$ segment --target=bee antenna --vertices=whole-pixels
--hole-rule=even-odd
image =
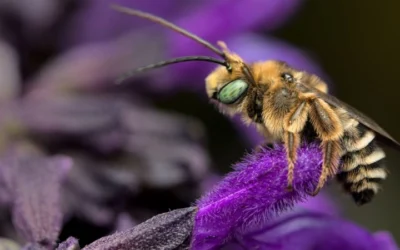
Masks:
[[[182,62],[193,61],[203,61],[210,62],[222,65],[226,67],[229,67],[226,61],[224,61],[210,57],[202,56],[187,56],[185,57],[180,57],[152,64],[142,67],[134,69],[124,74],[117,79],[116,82],[118,84],[122,83],[122,82],[138,73],[146,71],[152,69],[159,68],[165,66]]]
[[[171,29],[187,37],[192,39],[197,42],[203,45],[214,52],[219,55],[223,58],[226,59],[225,53],[208,42],[201,38],[195,35],[160,17],[144,12],[130,8],[121,6],[116,4],[112,4],[111,7],[112,8],[120,12],[131,15],[137,16],[141,18],[149,20]]]

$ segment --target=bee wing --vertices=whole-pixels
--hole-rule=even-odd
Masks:
[[[349,115],[365,126],[372,130],[378,134],[377,139],[382,142],[388,146],[392,147],[395,149],[400,151],[400,143],[395,140],[392,136],[381,127],[373,120],[369,117],[348,104],[331,95],[325,93],[317,89],[305,84],[301,84],[301,91],[311,92],[315,94],[320,98],[329,104],[333,106],[341,108],[347,111]]]

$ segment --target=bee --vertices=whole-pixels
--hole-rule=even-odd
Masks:
[[[387,171],[383,164],[385,153],[377,143],[382,143],[400,150],[400,144],[374,121],[351,106],[328,94],[327,84],[317,76],[291,67],[285,62],[272,60],[247,63],[238,55],[230,51],[224,42],[218,42],[218,48],[199,37],[161,18],[147,13],[113,4],[113,8],[123,13],[140,17],[162,25],[190,38],[206,47],[221,57],[221,59],[203,56],[192,56],[176,58],[139,68],[125,74],[116,81],[121,82],[139,72],[181,62],[192,61],[205,61],[220,65],[205,78],[206,91],[209,98],[215,102],[224,113],[233,114],[240,114],[246,124],[255,124],[256,128],[269,142],[283,142],[286,150],[288,166],[287,181],[288,191],[293,189],[294,170],[299,146],[302,141],[319,141],[323,155],[322,168],[315,189],[308,192],[312,195],[318,194],[328,178],[335,175],[346,191],[351,194],[356,204],[361,205],[369,202],[380,189],[380,184],[387,176]]]

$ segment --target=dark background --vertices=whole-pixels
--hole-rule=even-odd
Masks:
[[[400,1],[379,1],[370,0],[366,1],[330,0],[310,0],[304,2],[299,12],[283,26],[271,34],[308,52],[311,57],[320,64],[330,78],[329,83],[334,86],[333,93],[338,97],[361,111],[375,120],[396,139],[400,141],[400,121],[399,117],[400,97],[399,91],[400,87],[398,60],[400,56],[400,14]],[[400,179],[400,152],[387,149],[387,166],[390,172],[388,179],[383,183],[383,189],[375,198],[372,203],[359,207],[355,205],[348,195],[343,193],[340,186],[333,182],[328,188],[340,208],[347,217],[374,231],[381,230],[389,230],[400,243],[400,203],[399,199]],[[198,95],[182,94],[160,103],[162,108],[171,108],[201,118],[206,125],[209,138],[208,144],[217,168],[222,172],[228,172],[230,164],[238,160],[238,156],[243,155],[243,143],[239,139],[237,133],[223,117],[210,105],[206,108],[203,101],[197,102]],[[244,150],[250,150],[249,146]]]

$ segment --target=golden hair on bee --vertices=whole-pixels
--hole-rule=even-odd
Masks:
[[[292,190],[295,163],[297,158],[297,150],[302,141],[316,141],[320,142],[323,155],[323,160],[321,174],[314,190],[310,191],[311,195],[316,195],[324,185],[328,177],[335,175],[339,171],[337,178],[343,185],[344,189],[352,195],[356,203],[360,205],[370,201],[380,188],[380,182],[386,178],[387,174],[382,162],[385,154],[377,143],[382,142],[399,150],[400,144],[371,119],[347,104],[328,94],[327,84],[318,77],[303,71],[294,69],[284,62],[272,60],[247,63],[238,55],[230,51],[224,42],[218,42],[218,48],[197,36],[161,18],[148,13],[116,5],[111,6],[118,11],[143,18],[162,25],[179,33],[201,44],[220,56],[223,60],[202,56],[192,56],[176,58],[135,69],[119,78],[118,83],[139,72],[181,62],[192,61],[203,61],[219,64],[205,79],[206,91],[209,98],[215,102],[224,113],[233,114],[239,113],[245,122],[255,124],[259,132],[263,134],[268,142],[282,142],[286,148],[288,164],[287,184],[288,190]]]

